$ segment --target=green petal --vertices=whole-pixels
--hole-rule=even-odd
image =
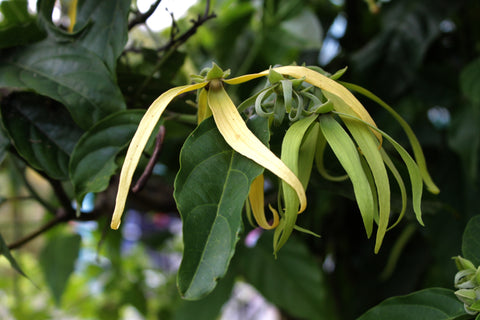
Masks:
[[[287,130],[282,143],[281,159],[301,180],[303,187],[306,188],[310,175],[315,149],[315,143],[318,135],[314,130],[318,130],[318,126],[312,126],[318,115],[314,115],[296,122]],[[293,189],[285,183],[282,183],[283,198],[285,207],[284,214],[284,223],[281,228],[276,228],[275,233],[274,252],[276,252],[285,244],[294,228],[297,216],[298,200]],[[302,153],[301,150],[303,140],[307,143]],[[307,131],[312,128],[314,135],[307,135]]]
[[[347,118],[355,120],[364,123],[372,129],[378,132],[392,144],[399,154],[407,167],[409,174],[411,182],[412,190],[412,196],[413,208],[418,222],[423,226],[424,224],[421,215],[421,199],[423,191],[423,184],[421,172],[417,164],[403,147],[387,134],[381,130],[376,127],[374,127],[360,119],[354,116],[345,114],[334,112],[343,118]]]
[[[373,197],[368,180],[362,167],[361,160],[355,145],[349,135],[333,117],[331,114],[324,114],[319,116],[320,128],[328,143],[343,167],[349,176],[353,186],[355,195],[362,217],[368,238],[370,237],[373,229],[374,211],[374,202]]]
[[[347,119],[342,119],[356,142],[365,158],[372,173],[378,199],[378,211],[379,215],[375,251],[377,253],[381,245],[388,226],[390,211],[390,187],[388,175],[381,155],[379,149],[379,142],[368,127],[363,124],[353,120]],[[328,92],[324,92],[325,97],[333,102],[335,110],[343,113],[347,113],[351,110],[344,100]]]
[[[377,103],[385,109],[392,114],[392,115],[398,122],[402,127],[406,133],[412,147],[415,158],[426,186],[429,191],[434,194],[438,194],[440,191],[433,181],[428,171],[426,164],[425,158],[420,144],[413,131],[406,121],[390,106],[378,97],[368,90],[356,85],[344,82],[341,82],[345,87],[349,89],[357,92],[369,98]]]

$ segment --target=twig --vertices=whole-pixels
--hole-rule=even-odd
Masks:
[[[161,2],[161,0],[156,0],[150,7],[146,12],[142,14],[140,13],[135,16],[128,24],[128,30],[130,30],[136,25],[145,23],[148,18],[153,14]]]
[[[194,18],[190,21],[193,25],[186,31],[177,38],[171,38],[169,42],[163,46],[159,47],[156,51],[165,51],[169,50],[174,47],[176,48],[187,41],[190,37],[194,35],[199,27],[207,21],[216,17],[217,17],[215,13],[209,13],[210,7],[210,1],[208,0],[206,3],[206,7],[203,15],[199,15],[196,20]]]
[[[162,148],[165,135],[165,126],[161,125],[158,132],[156,136],[156,140],[154,150],[150,159],[144,171],[132,189],[132,192],[136,193],[142,189],[151,175],[156,162],[160,154]]]
[[[8,249],[11,250],[16,249],[22,246],[53,227],[62,222],[67,220],[65,220],[67,216],[66,214],[58,214],[56,217],[49,221],[44,225],[30,234],[8,245]]]
[[[45,224],[26,236],[12,243],[7,246],[9,250],[17,249],[29,242],[50,229],[59,224],[70,221],[91,221],[96,220],[105,213],[105,209],[99,208],[91,212],[80,215],[80,217],[76,217],[75,211],[68,213],[62,208],[57,211],[56,216]]]
[[[71,201],[69,197],[66,193],[62,185],[59,181],[49,178],[51,177],[45,176],[46,178],[49,182],[53,189],[55,194],[59,201],[61,205],[68,214],[75,214],[75,211],[72,206]],[[82,204],[78,204],[76,205],[80,205]]]
[[[192,36],[196,33],[197,29],[207,21],[218,16],[214,13],[209,13],[210,9],[210,0],[207,0],[204,14],[197,17],[197,19],[193,19],[189,22],[194,23],[189,29],[179,36],[177,38],[176,36],[178,32],[178,27],[174,19],[172,13],[172,27],[169,41],[165,45],[161,46],[156,49],[157,52],[167,51],[173,48],[177,48],[188,40]],[[132,47],[124,50],[124,52],[141,52],[141,49]]]

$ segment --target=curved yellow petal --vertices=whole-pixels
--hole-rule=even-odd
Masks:
[[[300,202],[300,212],[304,211],[306,207],[306,198],[305,191],[302,184],[294,173],[267,147],[249,130],[232,101],[221,84],[217,85],[211,81],[208,93],[208,103],[212,111],[216,125],[225,140],[234,150],[269,170],[290,185],[296,192]]]
[[[254,179],[250,187],[249,196],[249,200],[252,211],[258,226],[264,229],[268,230],[273,229],[278,225],[279,221],[279,216],[276,211],[272,211],[274,220],[272,224],[271,224],[266,220],[264,208],[264,175],[262,174]]]
[[[281,67],[272,68],[278,73],[296,78],[305,78],[305,81],[321,89],[329,92],[341,98],[356,114],[351,114],[359,117],[359,118],[375,127],[377,127],[375,123],[365,108],[349,90],[339,83],[315,71],[303,66],[283,66]],[[268,75],[271,70],[266,70],[259,73],[240,76],[232,79],[225,80],[226,83],[231,84],[237,84],[252,80],[259,77]],[[382,136],[376,132],[373,132],[380,142],[382,141]]]
[[[132,178],[142,153],[152,132],[161,116],[164,111],[173,98],[183,93],[205,87],[207,82],[177,87],[170,89],[157,98],[148,109],[140,122],[137,130],[129,146],[124,163],[122,167],[114,212],[112,217],[111,226],[112,229],[118,229],[125,205],[126,200],[130,187]]]

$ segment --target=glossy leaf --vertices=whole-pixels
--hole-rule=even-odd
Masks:
[[[174,195],[183,223],[184,250],[183,259],[178,274],[177,282],[181,295],[188,299],[197,299],[207,294],[214,289],[217,280],[224,275],[234,251],[242,223],[241,214],[244,203],[248,195],[250,185],[255,177],[262,173],[263,168],[232,150],[226,143],[214,124],[213,117],[202,122],[186,141],[180,155],[180,162],[181,168],[177,175]],[[266,119],[258,118],[250,122],[252,131],[257,134],[262,142],[266,142],[269,137],[268,125]]]
[[[14,87],[33,90],[40,94],[45,95],[63,104],[69,111],[75,122],[83,129],[87,129],[107,115],[125,108],[122,95],[116,84],[113,76],[100,58],[79,45],[74,43],[57,43],[48,39],[30,46],[7,50],[0,58],[0,87]]]
[[[45,37],[45,33],[40,29],[35,20],[28,12],[27,1],[2,1],[0,4],[0,12],[4,18],[0,23],[0,48],[13,47],[11,46],[21,45],[37,41]]]
[[[105,62],[112,74],[115,70],[116,61],[123,50],[127,40],[128,30],[128,18],[131,2],[130,0],[110,1],[84,0],[79,0],[77,6],[76,24],[74,27],[74,32],[83,29],[86,25],[88,28],[85,34],[79,41],[83,47],[94,53]]]
[[[105,118],[94,126],[83,135],[73,151],[69,166],[71,180],[73,184],[77,202],[81,203],[84,196],[90,192],[100,192],[106,189],[109,184],[111,176],[114,174],[118,166],[115,161],[118,153],[127,147],[137,128],[140,121],[144,114],[144,110],[126,110],[114,114]]]
[[[271,254],[271,232],[264,232],[254,247],[247,248],[243,246],[239,248],[237,265],[240,273],[244,276],[246,281],[253,285],[266,299],[280,307],[293,317],[303,319],[334,320],[338,318],[333,310],[332,297],[328,291],[321,268],[308,250],[305,244],[292,237],[283,247],[277,259]]]
[[[16,260],[11,253],[1,234],[0,235],[0,256],[4,256],[8,261],[12,268],[25,277],[27,277],[25,273],[22,270]]]
[[[408,295],[390,298],[369,310],[356,320],[376,320],[381,319],[398,320],[411,319],[434,320],[452,320],[465,314],[463,304],[455,296],[452,290],[440,288],[431,288],[419,291]]]
[[[221,311],[223,306],[230,298],[234,284],[235,276],[229,271],[225,278],[221,279],[215,289],[206,297],[197,301],[182,300],[175,311],[174,320],[189,320],[193,319],[198,320],[206,320],[217,319]]]
[[[469,260],[476,266],[480,266],[480,254],[479,250],[480,246],[480,214],[470,219],[464,231],[462,242],[462,251],[463,257]]]
[[[62,294],[67,285],[70,276],[74,270],[75,262],[78,256],[80,247],[81,239],[80,235],[74,234],[70,235],[58,235],[51,237],[40,253],[39,261],[45,277],[46,282],[57,304],[60,304]]]
[[[18,153],[33,167],[46,173],[53,178],[62,180],[68,178],[68,164],[71,153],[76,143],[82,134],[82,130],[75,124],[66,110],[58,103],[47,98],[30,93],[21,93],[12,95],[3,101],[1,108],[3,123]]]

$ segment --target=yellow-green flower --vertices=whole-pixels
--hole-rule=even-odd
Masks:
[[[142,119],[127,151],[126,157],[121,172],[116,202],[111,224],[111,228],[115,229],[119,227],[129,189],[131,184],[132,178],[146,144],[156,124],[169,103],[177,96],[183,93],[204,88],[206,89],[208,107],[213,115],[217,127],[227,143],[237,152],[250,159],[272,172],[289,185],[296,191],[300,204],[299,213],[306,209],[306,197],[304,189],[301,183],[292,171],[249,130],[234,104],[223,87],[223,78],[224,74],[218,66],[214,65],[208,74],[205,80],[200,83],[173,88],[164,93],[152,103]],[[200,98],[204,99],[205,92]],[[200,111],[207,113],[206,109]],[[235,77],[234,82],[239,80]]]
[[[340,180],[328,174],[323,158],[325,147],[330,146],[352,183],[355,195],[368,237],[372,234],[374,222],[378,225],[375,252],[379,250],[386,231],[397,224],[405,212],[407,195],[403,179],[383,148],[383,139],[389,141],[397,151],[407,167],[412,186],[413,206],[418,221],[422,224],[420,205],[423,182],[432,193],[437,193],[438,189],[431,179],[426,168],[425,160],[418,141],[408,125],[394,110],[368,91],[350,84],[342,84],[321,73],[306,67],[298,66],[278,67],[258,73],[227,79],[228,74],[214,64],[205,77],[197,77],[199,83],[173,88],[164,93],[152,103],[141,121],[129,147],[121,173],[115,208],[111,224],[112,229],[118,229],[133,175],[144,148],[157,122],[168,105],[177,95],[198,89],[198,123],[212,115],[219,131],[227,143],[232,149],[267,169],[282,180],[281,195],[277,210],[270,207],[273,214],[273,222],[269,224],[264,213],[263,175],[256,178],[251,185],[248,202],[257,224],[264,229],[276,228],[274,238],[274,252],[278,251],[288,238],[293,229],[309,232],[295,224],[297,214],[305,210],[307,203],[305,192],[309,181],[313,162],[317,163],[318,170],[326,179]],[[287,112],[292,123],[283,140],[281,158],[279,158],[248,129],[238,110],[224,89],[224,84],[235,85],[265,76],[269,77],[271,86],[254,96],[257,114],[261,116],[271,116],[280,123]],[[389,111],[403,127],[411,143],[416,161],[394,140],[378,128],[368,112],[348,89],[368,96]],[[389,227],[390,207],[390,185],[386,168],[390,170],[400,189],[402,198],[402,209],[396,222]],[[272,110],[263,111],[262,102],[271,94],[276,97]],[[321,89],[320,98],[308,91],[312,88]]]

